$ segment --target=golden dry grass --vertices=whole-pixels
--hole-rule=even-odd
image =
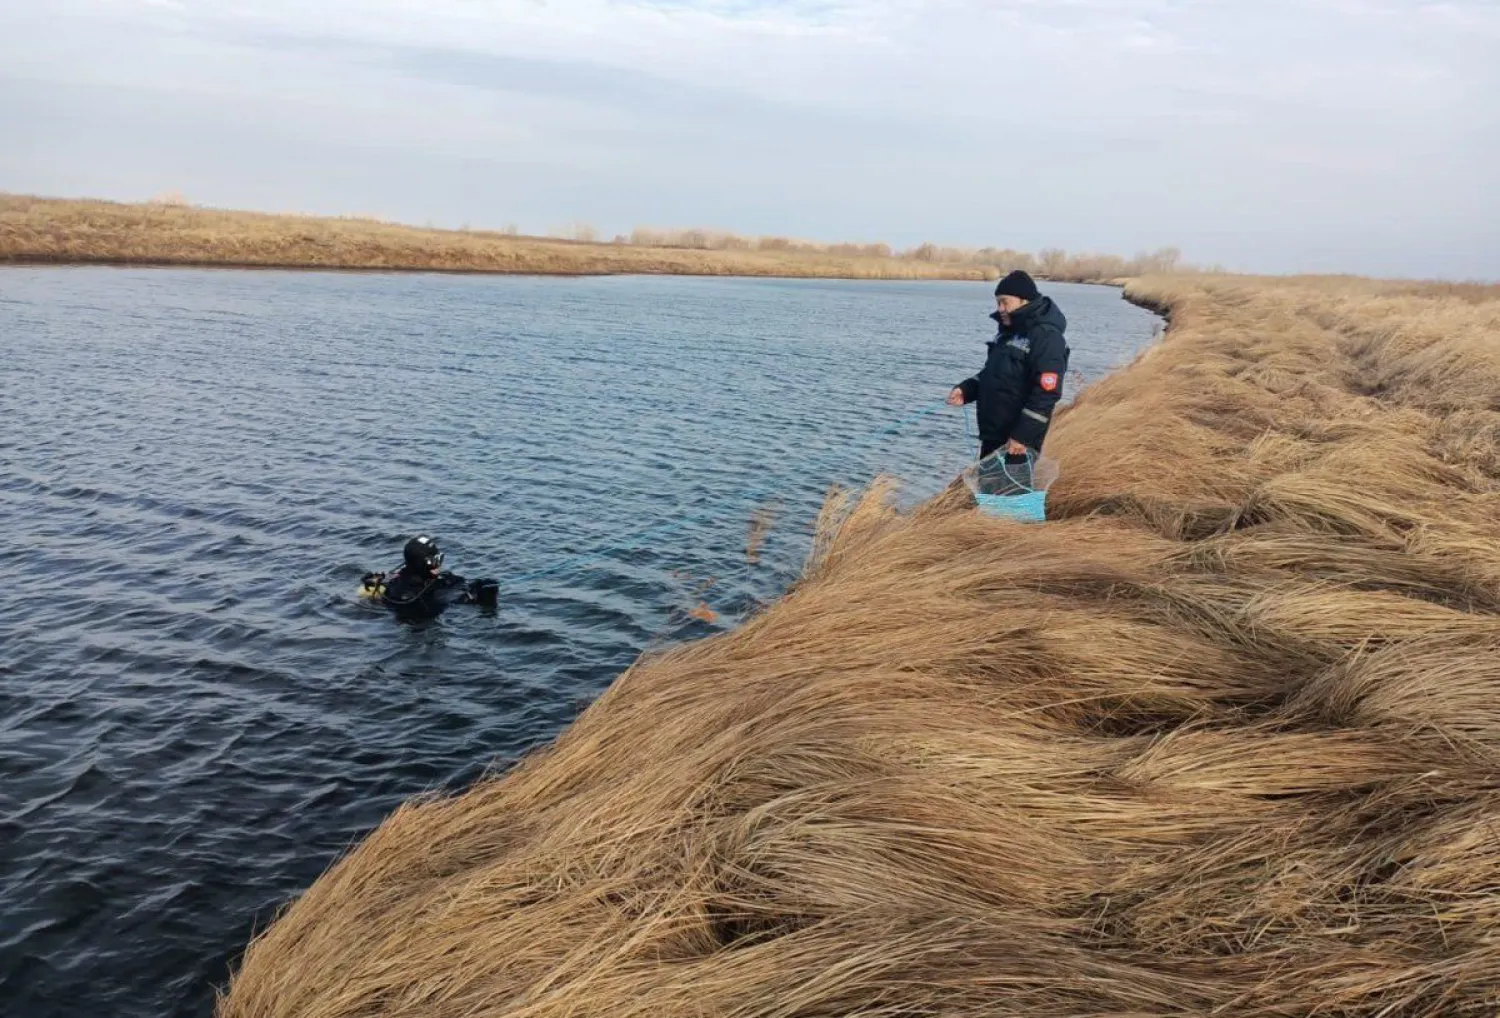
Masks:
[[[139,205],[0,194],[0,264],[133,264],[549,274],[667,274],[892,279],[988,279],[1018,267],[1055,280],[1108,281],[1176,265],[1179,253],[1171,248],[1127,258],[1049,250],[1037,255],[999,248],[965,249],[926,244],[898,253],[886,244],[823,244],[778,237],[749,238],[721,231],[638,229],[609,243],[599,243],[597,231],[583,224],[564,231],[569,237],[522,237],[513,226],[502,232],[419,228],[359,217],[333,218],[216,210],[190,206],[180,195]]]
[[[953,493],[907,515],[889,509],[881,491],[829,503],[806,577],[781,601],[734,633],[651,656],[630,669],[551,749],[459,797],[410,802],[328,873],[249,948],[219,1018],[645,1018],[867,1016],[1493,1016],[1500,1001],[1500,290],[1455,292],[1343,280],[1151,279],[1133,285],[1134,298],[1171,311],[1169,337],[1127,370],[1089,389],[1057,423],[1051,447],[1063,465],[1048,525],[1027,527],[978,517]]]
[[[1069,252],[1054,247],[1036,254],[998,247],[965,248],[925,243],[899,253],[886,243],[848,243],[826,244],[775,237],[747,237],[724,231],[698,229],[674,230],[639,228],[616,241],[644,246],[673,247],[709,250],[745,250],[782,251],[821,255],[891,258],[950,265],[978,265],[988,268],[1021,269],[1050,280],[1099,282],[1157,273],[1184,271],[1179,249],[1169,247],[1138,254],[1131,258],[1087,252]],[[595,239],[598,232],[586,226],[574,229],[575,239]]]
[[[550,274],[649,274],[826,277],[865,279],[986,279],[996,274],[984,266],[792,249],[708,250],[593,243],[491,232],[427,229],[357,218],[327,218],[213,210],[168,203],[127,204],[0,195],[0,263],[90,263]]]

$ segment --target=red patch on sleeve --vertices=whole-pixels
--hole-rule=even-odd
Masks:
[[[1043,373],[1040,377],[1040,385],[1043,390],[1047,392],[1056,392],[1060,383],[1060,376],[1056,373],[1049,372]]]

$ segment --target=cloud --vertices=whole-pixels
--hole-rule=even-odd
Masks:
[[[1265,0],[1252,6],[1230,0],[567,0],[239,0],[235,3],[57,0],[0,8],[0,121],[10,114],[0,186],[58,191],[56,181],[121,194],[120,180],[154,180],[205,200],[338,210],[340,200],[416,220],[521,221],[534,228],[585,216],[612,230],[647,221],[824,236],[1129,249],[1178,242],[1193,256],[1259,268],[1332,268],[1500,276],[1500,204],[1487,177],[1500,160],[1500,5],[1478,0]],[[79,131],[110,139],[105,157],[78,165]],[[212,136],[217,156],[192,142]]]

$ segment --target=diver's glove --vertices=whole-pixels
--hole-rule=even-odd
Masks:
[[[493,606],[497,604],[499,585],[497,581],[490,579],[475,579],[469,581],[467,593],[469,601],[484,606]]]
[[[359,596],[369,598],[379,597],[384,594],[386,574],[382,572],[365,573],[361,580],[359,591]]]

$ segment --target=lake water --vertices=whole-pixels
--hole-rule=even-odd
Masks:
[[[988,284],[717,280],[655,278],[563,279],[14,267],[0,271],[0,524],[5,562],[0,613],[0,1012],[18,1016],[202,1016],[252,931],[404,798],[434,788],[458,788],[553,737],[646,646],[711,634],[786,587],[809,547],[811,521],[830,482],[861,483],[882,470],[904,477],[911,498],[938,491],[973,451],[958,410],[933,410],[951,385],[981,365],[992,303]],[[362,571],[396,565],[404,539],[421,531],[441,537],[452,570],[502,581],[498,611],[459,606],[429,624],[402,624],[352,596]],[[1105,288],[1049,286],[1069,317],[1074,368],[1095,379],[1148,344],[1158,321]],[[757,506],[776,509],[758,564],[746,559],[747,525]]]

